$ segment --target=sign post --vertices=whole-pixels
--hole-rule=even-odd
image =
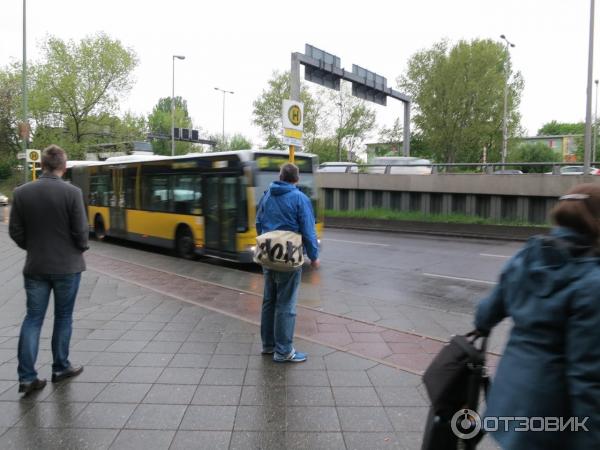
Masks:
[[[27,150],[26,151],[26,162],[32,164],[32,180],[35,181],[36,179],[36,163],[40,161],[41,159],[41,150],[29,149]]]
[[[294,163],[295,159],[295,147],[301,147],[303,144],[303,118],[304,114],[303,109],[303,103],[292,100],[284,100],[282,107],[283,137],[283,142],[289,145],[289,162]]]

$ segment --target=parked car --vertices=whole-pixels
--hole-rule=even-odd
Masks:
[[[358,173],[358,164],[350,162],[327,162],[320,164],[317,172],[327,172],[348,173]]]
[[[493,174],[510,175],[515,175],[522,174],[524,173],[520,170],[510,169],[505,169],[501,170],[497,170],[493,172]]]
[[[370,164],[375,167],[368,167],[368,173],[377,173],[382,174],[386,173],[393,174],[414,174],[423,175],[432,173],[432,162],[427,159],[423,159],[415,157],[386,157],[375,157]],[[385,170],[387,165],[390,169]]]
[[[8,197],[5,195],[1,193],[0,194],[0,206],[7,206],[8,204]]]

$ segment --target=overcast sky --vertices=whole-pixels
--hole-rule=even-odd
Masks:
[[[173,54],[186,55],[185,61],[176,61],[175,91],[186,99],[192,120],[209,133],[221,133],[222,97],[214,86],[236,92],[226,100],[226,133],[240,132],[250,137],[256,146],[263,142],[260,132],[251,122],[252,103],[260,94],[274,70],[289,70],[291,51],[304,51],[304,44],[308,43],[341,57],[342,67],[350,70],[353,62],[388,78],[388,85],[396,86],[395,79],[405,71],[410,56],[444,38],[454,42],[462,39],[487,38],[498,39],[503,33],[517,46],[510,51],[515,69],[522,72],[525,84],[521,106],[522,124],[531,135],[544,123],[554,119],[567,122],[584,120],[589,22],[589,0],[430,0],[408,1],[304,0],[300,1],[250,0],[195,1],[191,0],[102,0],[28,0],[28,57],[34,60],[39,56],[39,45],[49,33],[64,39],[78,39],[101,30],[136,51],[140,61],[135,73],[136,84],[129,95],[122,100],[122,111],[148,114],[159,98],[171,95],[171,59]],[[0,66],[19,60],[22,55],[22,0],[2,0],[0,23]],[[376,106],[379,125],[389,125],[403,112],[400,102],[388,101],[388,108]],[[600,77],[600,39],[596,39],[595,77]]]

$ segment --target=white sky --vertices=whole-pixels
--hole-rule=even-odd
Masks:
[[[308,43],[341,57],[342,67],[351,70],[352,62],[387,77],[389,86],[395,87],[395,78],[404,72],[409,56],[443,38],[455,42],[460,39],[486,38],[497,39],[504,33],[516,46],[511,52],[515,69],[523,73],[525,87],[521,106],[522,124],[531,135],[544,123],[554,119],[567,122],[585,120],[589,12],[589,0],[389,0],[319,0],[286,1],[266,0],[219,0],[215,1],[181,0],[27,0],[28,58],[36,60],[40,43],[48,33],[64,39],[77,39],[101,30],[136,51],[140,61],[135,73],[136,83],[128,97],[123,99],[121,111],[130,110],[139,114],[148,114],[159,98],[171,95],[171,54],[186,55],[185,61],[176,61],[175,93],[186,98],[193,121],[209,133],[221,133],[222,94],[214,90],[215,86],[236,92],[226,100],[226,133],[241,132],[258,145],[263,141],[260,132],[251,122],[252,103],[265,87],[273,70],[288,71],[291,51],[304,51],[304,44]],[[2,0],[0,8],[0,67],[22,57],[22,0]],[[378,125],[390,125],[402,112],[401,103],[391,100],[386,108],[373,105],[378,110]],[[595,76],[600,78],[600,26],[597,15]]]

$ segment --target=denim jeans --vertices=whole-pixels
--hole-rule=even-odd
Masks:
[[[24,281],[27,299],[27,312],[21,328],[18,347],[18,374],[20,382],[31,382],[37,378],[37,372],[35,366],[39,348],[40,333],[47,309],[51,290],[54,294],[54,324],[51,345],[53,357],[52,373],[60,372],[71,366],[68,359],[70,342],[72,331],[72,319],[75,300],[78,290],[81,277],[80,273],[62,275],[24,275]]]
[[[277,354],[283,357],[287,356],[293,351],[293,338],[296,315],[296,305],[301,277],[301,268],[291,272],[280,272],[267,269],[263,269],[265,283],[262,308],[261,325],[261,334],[263,349],[267,350],[274,349]]]

